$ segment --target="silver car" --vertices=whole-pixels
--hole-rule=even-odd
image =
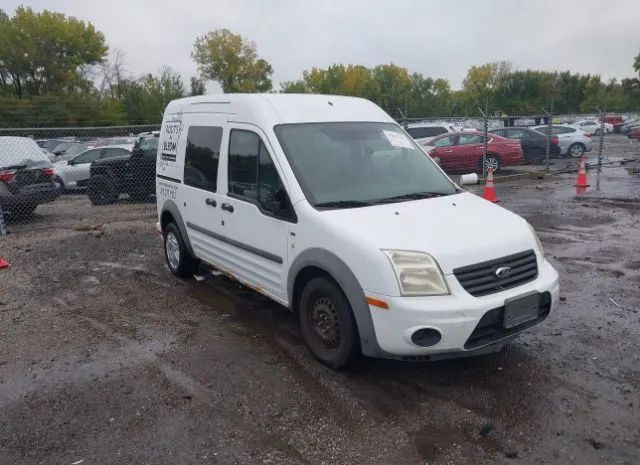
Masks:
[[[593,142],[591,138],[588,134],[581,130],[573,127],[561,125],[553,125],[551,128],[551,135],[554,135],[558,137],[558,144],[560,151],[560,155],[568,155],[575,158],[581,157],[584,153],[592,150],[593,146]],[[533,129],[545,135],[548,135],[549,127],[545,125],[534,127]]]

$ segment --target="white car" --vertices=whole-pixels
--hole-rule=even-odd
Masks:
[[[459,128],[455,124],[447,123],[440,123],[421,122],[417,123],[410,123],[406,130],[417,143],[423,145],[432,139],[448,132],[458,132]]]
[[[559,302],[558,274],[546,259],[535,231],[522,217],[457,187],[388,114],[368,100],[343,96],[276,94],[227,94],[191,97],[170,102],[164,113],[158,148],[156,170],[158,229],[162,234],[166,261],[173,275],[190,277],[200,262],[210,265],[299,314],[303,337],[316,357],[331,367],[340,368],[355,360],[359,354],[417,361],[492,353],[523,331],[543,321]],[[491,221],[491,234],[478,234],[477,225]]]
[[[566,125],[552,125],[551,134],[558,137],[558,144],[560,151],[560,155],[567,155],[575,158],[579,158],[587,152],[591,151],[593,147],[593,142],[591,136],[579,129]],[[548,125],[544,125],[531,128],[545,135],[548,135],[549,129]]]
[[[95,160],[127,155],[131,155],[132,146],[128,145],[113,145],[115,146],[98,147],[84,151],[70,160],[58,162],[54,164],[54,182],[63,190],[74,190],[86,188],[90,175],[90,169],[91,163]]]
[[[572,124],[566,125],[574,128],[579,129],[590,135],[594,135],[598,136],[601,132],[601,125],[600,121],[592,120],[583,120]],[[606,134],[613,131],[613,126],[608,123],[604,123],[604,133]]]

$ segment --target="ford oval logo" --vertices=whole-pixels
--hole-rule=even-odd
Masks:
[[[501,266],[496,269],[495,273],[496,277],[500,278],[504,278],[508,277],[511,273],[511,267],[505,266]]]

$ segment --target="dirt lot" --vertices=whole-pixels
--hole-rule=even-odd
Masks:
[[[93,208],[83,195],[64,196],[51,205],[41,206],[27,223],[9,225],[12,234],[0,239],[0,252],[13,266],[0,272],[0,464],[229,464],[260,463],[351,464],[482,464],[639,464],[640,456],[640,175],[634,174],[640,162],[623,165],[606,165],[599,179],[590,171],[591,189],[583,196],[575,196],[572,173],[539,180],[503,182],[496,185],[504,207],[525,216],[539,230],[547,255],[562,275],[561,307],[542,324],[519,338],[500,353],[490,356],[432,363],[411,363],[366,359],[353,369],[336,373],[315,362],[302,342],[295,315],[222,276],[209,275],[202,282],[172,278],[163,261],[160,240],[155,231],[155,204],[127,203]],[[610,138],[610,147],[640,159],[640,153],[624,139]],[[489,219],[468,237],[479,242],[481,234],[492,234]]]

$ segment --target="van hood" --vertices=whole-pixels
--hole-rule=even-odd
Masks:
[[[455,195],[419,200],[357,208],[320,211],[324,223],[333,230],[339,231],[339,237],[348,237],[360,243],[364,242],[376,249],[390,249],[420,251],[428,253],[436,259],[445,274],[451,274],[455,268],[473,264],[536,248],[536,241],[523,218],[505,209],[467,192],[463,192]]]

